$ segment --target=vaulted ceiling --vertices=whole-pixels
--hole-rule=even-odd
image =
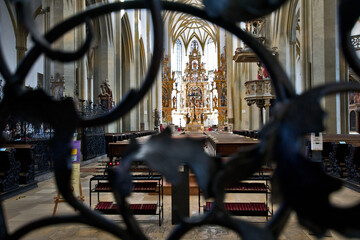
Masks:
[[[192,40],[195,38],[198,40],[203,50],[208,39],[212,39],[216,45],[217,44],[218,34],[218,27],[215,25],[203,20],[186,14],[175,12],[166,12],[164,16],[165,20],[168,21],[168,31],[171,35],[172,44],[174,45],[178,38],[184,43],[186,49],[187,49]],[[177,1],[195,6],[203,9],[203,3],[199,0],[177,0]]]

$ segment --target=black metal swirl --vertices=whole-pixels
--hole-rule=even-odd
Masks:
[[[222,164],[217,158],[208,159],[196,151],[193,156],[186,156],[189,151],[174,157],[174,164],[167,170],[154,157],[154,151],[162,152],[164,148],[157,147],[173,142],[166,135],[153,138],[150,142],[155,147],[135,148],[124,160],[121,167],[110,173],[110,179],[119,208],[119,212],[124,218],[126,227],[121,227],[80,203],[72,194],[70,176],[71,176],[70,143],[73,132],[80,126],[86,127],[107,124],[121,117],[136,105],[149,90],[156,77],[162,56],[163,32],[160,1],[131,1],[92,6],[80,13],[64,21],[42,36],[34,30],[25,9],[27,0],[17,2],[23,21],[29,21],[26,26],[34,40],[35,44],[22,61],[13,75],[10,71],[0,47],[0,72],[6,81],[3,100],[0,104],[0,130],[2,130],[10,114],[19,115],[30,121],[37,120],[51,124],[55,130],[52,156],[57,186],[61,194],[70,205],[79,211],[79,215],[45,218],[32,222],[10,234],[7,229],[2,207],[0,207],[0,239],[18,239],[38,228],[56,224],[73,222],[82,223],[99,228],[123,239],[147,239],[127,206],[126,198],[129,190],[118,186],[125,186],[117,183],[129,183],[129,162],[142,157],[166,176],[175,176],[174,167],[181,162],[188,162],[196,173],[199,185],[207,197],[215,197],[215,203],[210,211],[202,215],[188,219],[183,219],[170,235],[168,239],[179,239],[187,232],[195,227],[210,224],[220,225],[234,230],[244,239],[273,239],[279,236],[292,211],[296,212],[301,223],[320,236],[328,229],[334,229],[347,236],[360,237],[360,221],[354,221],[352,217],[358,218],[360,205],[345,209],[338,208],[330,204],[329,195],[341,186],[339,181],[327,175],[317,166],[310,163],[301,155],[302,140],[306,133],[322,131],[324,114],[320,106],[320,98],[329,94],[348,91],[360,91],[360,85],[345,83],[327,85],[312,89],[298,97],[285,72],[275,58],[256,40],[225,17],[228,10],[233,14],[239,9],[251,14],[243,19],[262,16],[278,8],[284,1],[253,1],[252,8],[259,6],[258,12],[251,11],[251,7],[239,4],[237,9],[230,9],[211,16],[204,10],[175,2],[161,2],[162,8],[166,10],[183,12],[214,23],[237,36],[256,53],[269,71],[278,101],[273,118],[260,132],[261,143],[252,148],[238,153]],[[139,90],[131,90],[112,111],[100,117],[88,120],[82,119],[77,113],[71,100],[54,101],[42,91],[25,91],[22,86],[31,67],[42,53],[51,58],[65,62],[74,60],[83,55],[89,47],[92,34],[89,19],[123,9],[139,9],[146,8],[151,10],[154,27],[154,52],[149,70],[142,85]],[[245,179],[259,169],[263,163],[270,161],[276,162],[277,166],[274,178],[278,179],[281,196],[283,201],[277,213],[265,227],[260,228],[232,217],[227,213],[223,205],[225,196],[224,188],[229,184]],[[342,0],[340,6],[342,47],[350,66],[359,74],[360,65],[350,44],[350,31],[358,16],[359,2],[355,0]],[[52,49],[51,44],[70,30],[84,23],[89,27],[85,44],[73,54]],[[179,140],[183,146],[192,149],[192,143],[187,140]],[[310,198],[316,202],[310,207]],[[266,5],[257,5],[262,2]],[[351,15],[346,11],[351,10]]]

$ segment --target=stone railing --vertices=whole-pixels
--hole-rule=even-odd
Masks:
[[[246,99],[248,105],[251,106],[252,104],[256,104],[259,109],[259,122],[261,127],[264,123],[263,109],[265,108],[266,112],[265,118],[265,122],[268,122],[269,118],[269,112],[270,104],[271,106],[270,100],[275,98],[272,87],[270,78],[265,80],[253,80],[245,82],[246,91],[245,96],[245,101]]]
[[[258,100],[270,100],[275,98],[272,87],[271,82],[271,80],[250,80],[252,81],[248,81],[245,83],[246,91],[245,95],[246,93],[245,99],[248,103],[250,105],[254,103]]]

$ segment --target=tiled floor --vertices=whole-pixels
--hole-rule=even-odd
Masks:
[[[23,225],[39,218],[52,215],[54,204],[53,198],[57,193],[53,178],[39,183],[37,188],[9,199],[3,202],[8,227],[10,232],[14,232],[18,228]],[[117,239],[113,236],[88,226],[73,224],[62,225],[44,228],[33,232],[27,235],[24,239],[39,240],[59,240],[74,239],[98,240]],[[142,216],[136,217],[140,220],[144,233],[151,239],[166,239],[174,227],[171,223],[171,196],[164,196],[164,221],[161,227],[158,226],[158,216]],[[183,239],[240,239],[236,234],[227,229],[214,226],[206,226],[194,230],[188,233]],[[298,225],[296,218],[292,216],[283,233],[279,238],[285,240],[315,239],[317,238]],[[344,187],[340,192],[332,196],[332,201],[337,204],[342,205],[352,204],[359,201],[360,194]],[[264,199],[264,195],[260,194],[229,194],[227,201],[251,201]],[[89,204],[89,180],[92,176],[91,171],[83,171],[81,174],[82,188],[85,199],[85,204]],[[139,193],[131,195],[129,202],[134,203],[146,203],[158,200],[158,196]],[[56,215],[71,214],[75,212],[65,203],[60,203]],[[197,196],[191,196],[190,201],[190,213],[194,215],[198,214],[198,200]],[[346,239],[333,232],[329,232],[329,236],[323,239]],[[261,224],[255,222],[264,222],[264,218],[251,218],[249,216],[246,220]],[[112,200],[111,194],[102,194],[102,200]],[[106,216],[116,220],[118,216]],[[93,204],[97,198],[94,195]]]

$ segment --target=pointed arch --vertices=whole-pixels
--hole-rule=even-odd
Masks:
[[[194,41],[196,41],[199,47],[199,52],[201,52],[201,54],[204,54],[204,50],[205,50],[199,39],[200,38],[198,38],[194,35],[190,40],[188,44],[185,49],[186,54],[190,51],[189,47],[191,47],[191,43]]]
[[[111,44],[115,43],[114,42],[113,22],[110,14],[109,14],[96,18],[92,20],[94,27],[94,34],[97,38],[96,40],[106,41]],[[87,0],[86,2],[86,6],[88,7],[97,3],[93,0]],[[68,1],[68,5],[69,4],[73,2]]]
[[[289,39],[291,43],[295,43],[296,41],[296,32],[298,24],[298,20],[300,16],[300,5],[299,0],[295,0],[290,2],[289,10],[288,19],[286,30],[290,39]]]
[[[140,114],[140,130],[145,130],[149,123],[148,114],[147,115],[148,109],[148,95],[149,97],[148,93],[140,102],[140,113],[144,113],[142,114]],[[139,65],[140,75],[140,81],[142,81],[146,73],[146,55],[144,43],[142,37],[140,37],[139,44],[140,51],[139,52],[139,60],[140,67]]]
[[[131,75],[132,63],[134,63],[134,50],[133,41],[130,23],[129,18],[127,13],[125,12],[121,19],[121,56],[122,60],[121,71],[121,93],[123,97],[131,88]],[[122,118],[122,131],[131,131],[131,121],[130,112]]]
[[[132,35],[130,23],[129,18],[127,13],[124,13],[124,14],[121,19],[122,39],[122,43],[125,51],[123,53],[126,57],[132,61],[134,60],[134,51]]]
[[[140,66],[140,70],[141,76],[144,76],[145,75],[146,67],[146,55],[144,43],[142,38],[140,38]]]

